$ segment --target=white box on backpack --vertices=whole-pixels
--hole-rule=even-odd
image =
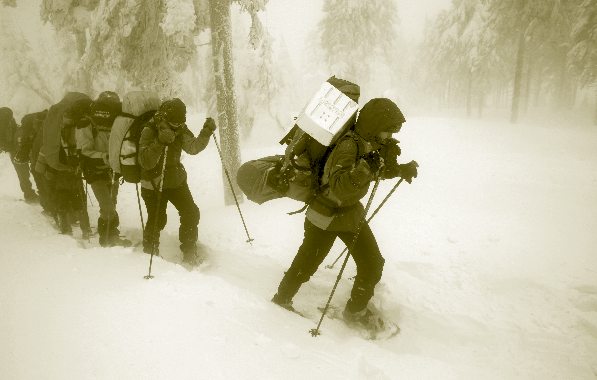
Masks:
[[[319,90],[299,115],[295,123],[303,130],[320,143],[326,146],[331,145],[345,130],[352,117],[358,111],[358,104],[328,82],[325,82]]]

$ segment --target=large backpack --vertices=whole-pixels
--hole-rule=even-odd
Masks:
[[[135,183],[139,183],[141,179],[141,167],[138,160],[139,141],[144,124],[151,119],[159,107],[160,103],[159,98],[156,93],[147,91],[134,91],[126,94],[123,99],[122,108],[122,113],[115,119],[110,136],[110,150],[109,154],[111,167],[116,172],[120,173],[126,182]]]
[[[139,142],[144,124],[149,121],[158,110],[150,110],[137,117],[129,114],[123,114],[121,116],[133,118],[133,122],[129,128],[121,144],[119,158],[120,162],[121,174],[124,180],[131,183],[139,183],[141,179],[141,167],[138,161]]]
[[[287,146],[284,155],[269,156],[257,160],[253,160],[241,165],[237,173],[237,183],[248,199],[260,204],[272,199],[286,197],[310,204],[317,195],[324,190],[320,181],[327,158],[336,145],[345,138],[350,138],[347,132],[352,129],[356,120],[357,104],[340,91],[336,86],[326,82],[297,118],[297,123],[279,143]],[[357,139],[357,145],[360,149],[359,143]]]

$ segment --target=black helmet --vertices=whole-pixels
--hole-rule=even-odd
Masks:
[[[117,93],[110,91],[104,91],[98,95],[97,102],[121,102],[121,101]]]
[[[355,132],[368,142],[381,132],[385,131],[395,133],[399,130],[401,125],[406,121],[398,106],[389,99],[385,98],[375,98],[366,103],[360,111],[355,127]]]

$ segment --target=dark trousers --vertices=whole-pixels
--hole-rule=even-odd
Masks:
[[[40,199],[40,204],[45,211],[51,214],[55,214],[55,206],[52,201],[52,195],[50,186],[45,174],[40,173],[33,169],[32,168],[31,172],[33,176],[38,192]]]
[[[180,218],[179,237],[182,250],[186,246],[195,246],[198,238],[198,226],[200,218],[200,212],[198,207],[195,203],[186,181],[183,184],[176,188],[171,188],[163,189],[158,212],[157,208],[158,196],[158,191],[142,188],[141,194],[146,206],[148,216],[143,237],[144,248],[146,252],[153,242],[159,245],[159,232],[164,229],[167,222],[167,214],[166,212],[168,201],[177,209]],[[157,222],[157,232],[154,236],[154,229]]]
[[[30,178],[30,171],[28,163],[22,163],[18,164],[13,161],[13,165],[17,174],[19,181],[20,187],[26,199],[30,198],[31,196],[35,196],[35,192],[32,187],[32,184]]]
[[[298,291],[301,285],[309,280],[311,276],[315,273],[329,252],[337,236],[349,247],[353,242],[355,233],[322,230],[305,219],[304,230],[304,239],[290,267],[283,278],[278,289],[277,299],[290,301]],[[374,236],[369,226],[365,222],[351,252],[357,268],[357,273],[351,295],[346,307],[352,312],[363,310],[373,296],[375,285],[380,281],[385,261],[381,254]]]

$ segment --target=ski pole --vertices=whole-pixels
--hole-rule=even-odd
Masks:
[[[166,161],[167,157],[168,147],[167,144],[164,148],[163,155],[164,158],[162,167],[162,171],[159,185],[158,189],[156,215],[154,219],[153,232],[151,237],[152,241],[152,246],[150,259],[149,272],[148,276],[144,276],[145,279],[150,279],[154,277],[151,274],[152,260],[154,255],[155,249],[156,244],[155,237],[157,233],[159,214],[160,207],[161,203],[162,193],[162,189],[165,176]]]
[[[141,204],[140,200],[138,184],[136,182],[136,190],[138,202],[138,204],[140,216],[142,227],[142,232],[144,232],[144,228],[145,229],[143,217]]]
[[[221,152],[219,145],[215,136],[215,134],[213,134],[213,138],[215,143],[222,162],[223,167],[226,175],[233,195],[235,200],[238,211],[248,238],[247,242],[252,245],[251,242],[255,239],[251,239],[243,217],[242,214],[233,186],[232,182]]]
[[[356,233],[351,244],[350,245],[348,253],[345,259],[338,275],[335,283],[317,326],[315,329],[311,329],[310,332],[313,337],[320,335],[319,329],[325,315],[328,309],[338,284],[341,278],[346,265],[349,258],[355,245],[360,233],[363,226],[366,222],[365,217],[368,212],[377,189],[381,178],[377,176],[375,184],[365,209],[363,217],[360,222]]]
[[[381,203],[376,209],[371,216],[367,219],[367,223],[369,223],[371,219],[372,219],[385,203],[397,188],[403,180],[403,178],[401,178]],[[346,247],[333,263],[331,265],[327,265],[326,268],[329,269],[333,268],[337,261],[341,258],[343,254],[347,251],[348,247]]]

